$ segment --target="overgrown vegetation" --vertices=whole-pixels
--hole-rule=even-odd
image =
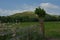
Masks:
[[[3,34],[6,33],[6,34],[2,36],[1,34],[1,30],[0,33],[0,40],[6,40],[4,39],[9,40],[10,39],[11,40],[15,38],[19,40],[24,40],[28,39],[29,40],[29,36],[31,39],[32,40],[40,40],[41,36],[40,33],[39,29],[40,31],[39,24],[38,22],[24,22],[22,23],[16,23],[18,24],[12,23],[6,23],[3,28],[4,28],[4,27],[8,29],[4,29],[2,32]],[[45,36],[51,38],[60,38],[60,30],[59,32],[60,28],[60,22],[46,22],[44,23],[45,25]],[[16,34],[14,37],[13,34]],[[13,32],[15,31],[16,33]],[[3,22],[3,24],[4,24],[4,23]],[[15,29],[15,28],[16,28],[17,29]],[[12,30],[13,30],[13,31],[12,32]]]

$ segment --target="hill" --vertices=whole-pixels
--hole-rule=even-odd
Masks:
[[[35,17],[36,18],[37,17],[35,13],[34,15],[34,12],[29,11],[25,11],[27,12],[17,13],[13,15],[9,15],[12,17],[18,17],[16,16],[21,17],[25,17],[25,16],[30,18],[33,17],[31,18]]]
[[[35,13],[34,15],[34,12],[30,11],[25,11],[27,12],[17,13],[13,15],[7,16],[0,16],[0,21],[3,22],[34,22],[38,21],[38,17]],[[60,21],[60,16],[52,15],[46,14],[46,16],[44,18],[45,21]]]

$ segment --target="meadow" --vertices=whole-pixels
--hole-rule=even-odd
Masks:
[[[7,33],[8,34],[11,36],[12,34],[16,34],[16,37],[18,39],[18,38],[22,40],[25,40],[25,38],[27,37],[26,35],[28,35],[28,38],[29,36],[34,36],[34,38],[33,39],[35,40],[34,38],[36,38],[39,37],[40,34],[39,34],[39,30],[41,29],[39,28],[40,26],[39,26],[39,22],[20,22],[20,23],[4,23],[4,25],[2,26],[3,28],[6,28],[3,30],[2,34],[4,34],[5,31],[5,34]],[[44,25],[45,25],[45,36],[49,38],[60,38],[60,22],[44,22]],[[8,40],[9,38],[12,38],[8,36]],[[29,33],[30,35],[28,35]],[[1,32],[1,29],[0,32]],[[22,36],[22,39],[21,39]],[[1,39],[3,39],[1,38]],[[0,26],[1,27],[1,26]],[[38,32],[38,33],[37,32]],[[24,36],[24,37],[23,36]],[[30,39],[31,39],[31,38]],[[39,40],[40,40],[40,39]]]

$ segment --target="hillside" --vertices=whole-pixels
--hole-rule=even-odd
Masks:
[[[9,15],[12,17],[26,17],[24,16],[31,18],[31,17],[34,18],[35,17],[36,18],[37,17],[35,13],[34,15],[34,12],[29,11],[25,11],[27,12],[17,13],[13,15]]]
[[[27,12],[17,13],[13,15],[7,16],[0,16],[0,21],[3,22],[16,22],[17,19],[17,22],[37,22],[38,21],[38,17],[35,13],[34,15],[34,12],[29,11],[25,11]],[[60,16],[58,16],[46,14],[46,16],[44,18],[45,21],[60,21]]]

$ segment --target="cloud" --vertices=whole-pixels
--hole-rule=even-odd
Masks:
[[[5,16],[12,15],[16,13],[20,13],[26,11],[32,11],[36,8],[34,6],[25,4],[23,5],[22,5],[21,9],[13,10],[1,9],[0,7],[0,16]]]
[[[55,15],[60,15],[60,11],[58,10],[60,10],[60,6],[55,5],[51,3],[42,3],[41,2],[40,7],[45,9],[48,14]]]
[[[35,6],[31,5],[23,4],[22,9],[24,10],[33,11],[35,8]]]
[[[0,9],[0,15],[3,16],[11,15],[17,12],[21,12],[18,10],[12,10]]]
[[[0,16],[3,16],[12,15],[16,13],[20,13],[26,11],[34,11],[36,7],[37,7],[39,6],[34,5],[36,6],[32,5],[25,4],[21,5],[21,8],[20,8],[16,10],[17,9],[13,10],[7,9],[9,10],[5,9],[1,9],[0,7]],[[40,3],[39,7],[40,6],[40,7],[45,9],[48,14],[55,15],[60,15],[60,6],[55,5],[51,3]]]
[[[16,13],[20,13],[24,11],[28,11],[26,10],[12,10],[0,9],[0,16],[5,16],[12,15]]]
[[[49,3],[42,3],[39,5],[43,8],[55,8],[53,9],[59,8],[59,6]]]

